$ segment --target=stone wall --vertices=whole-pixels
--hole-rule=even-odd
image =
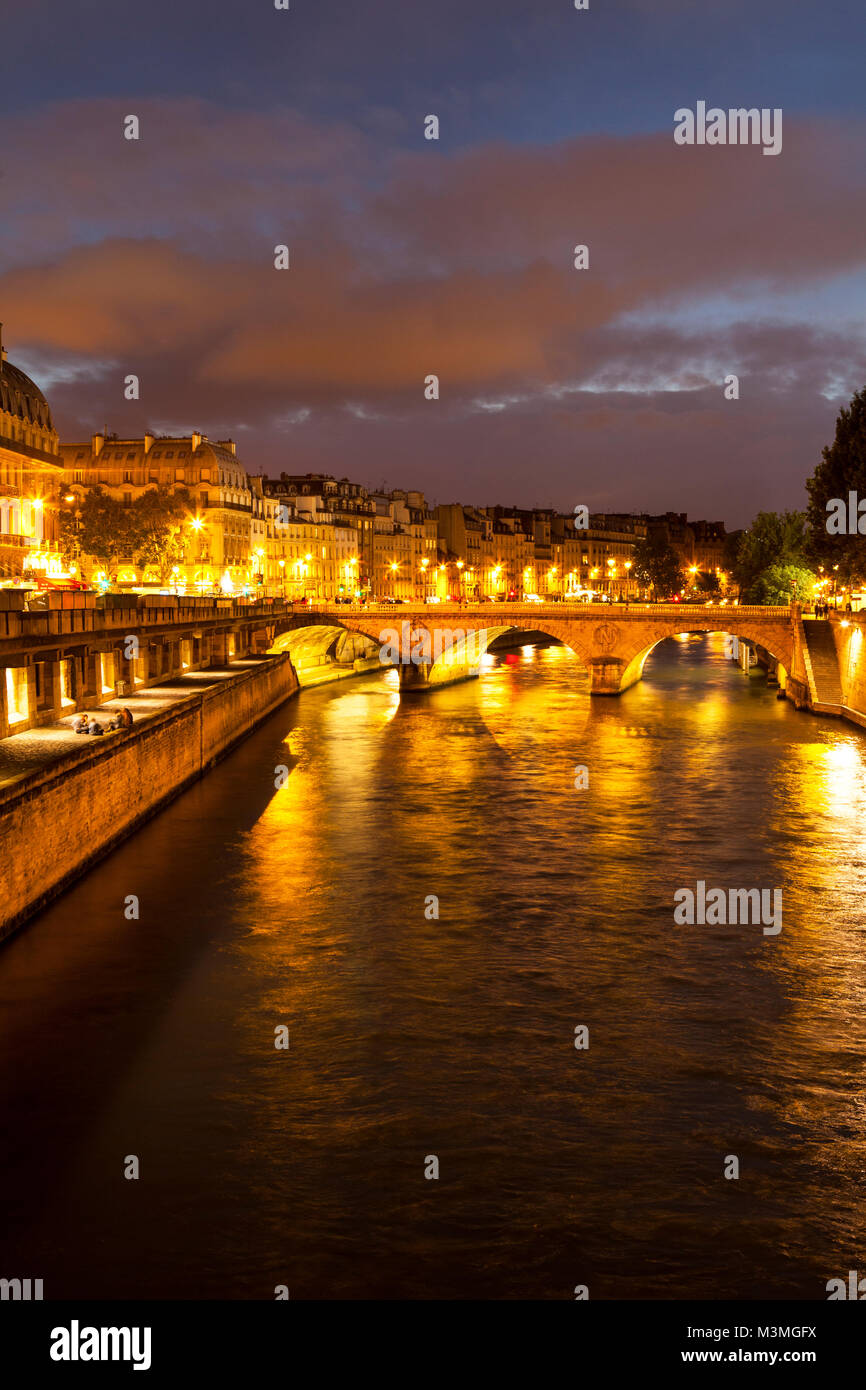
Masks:
[[[82,740],[68,754],[0,791],[0,938],[12,931],[183,790],[299,688],[289,657],[275,656],[260,661],[186,696],[173,706],[124,731],[99,739]]]
[[[832,625],[834,639],[836,646],[843,700],[842,715],[856,723],[866,727],[866,613],[842,614],[839,620],[833,620]]]

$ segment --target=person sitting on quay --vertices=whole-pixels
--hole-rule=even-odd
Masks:
[[[124,727],[122,716],[119,711],[110,721],[107,727],[107,731],[117,731]]]
[[[103,735],[104,731],[103,727],[97,721],[94,716],[90,721],[88,725],[87,732],[91,735]]]
[[[123,727],[130,728],[133,724],[133,716],[130,710],[126,707],[122,707],[119,717]]]
[[[72,728],[76,734],[84,734],[88,733],[88,716],[82,713],[77,716],[73,722]]]

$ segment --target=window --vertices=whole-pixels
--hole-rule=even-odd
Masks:
[[[83,470],[74,470],[73,475],[73,481],[76,483],[84,483],[84,474]]]
[[[168,459],[170,458],[173,459],[174,457],[174,450],[170,451],[166,451],[164,456]]]
[[[100,670],[101,690],[103,694],[108,693],[114,690],[114,656],[113,652],[105,652],[100,654]]]
[[[126,453],[126,457],[127,461],[134,460],[136,456],[134,451]]]
[[[71,659],[66,659],[60,661],[60,695],[61,705],[69,705],[75,703],[72,693],[72,663]]]
[[[123,479],[124,483],[132,483],[133,479],[132,471],[126,470],[123,475]]]
[[[85,450],[79,450],[76,455],[76,459],[80,459],[84,458],[85,454]]]
[[[174,470],[175,476],[175,482],[183,482],[185,479],[185,472],[183,468],[179,468]]]
[[[123,497],[123,502],[124,506],[131,506],[132,502],[132,494],[129,492],[124,492]]]
[[[208,493],[201,493],[199,499],[199,505],[200,509],[206,509],[209,504]]]
[[[9,725],[28,719],[29,709],[27,674],[26,668],[18,668],[6,667],[7,704],[7,715]]]
[[[151,458],[160,458],[162,455],[162,450],[151,450]]]

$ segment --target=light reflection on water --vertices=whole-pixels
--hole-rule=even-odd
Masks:
[[[639,685],[619,699],[590,701],[580,664],[564,648],[530,648],[490,661],[482,680],[400,703],[395,674],[304,692],[207,778],[102,865],[0,953],[4,1053],[18,1063],[3,1075],[2,1102],[17,1119],[0,1148],[7,1264],[46,1278],[46,1296],[271,1297],[277,1282],[301,1297],[570,1297],[575,1283],[588,1283],[591,1297],[824,1297],[825,1281],[863,1263],[866,741],[850,726],[797,713],[723,659],[721,635],[656,648]],[[674,927],[673,892],[701,878],[709,885],[783,888],[783,933],[766,939],[758,927]],[[142,1182],[119,1178],[125,1154],[141,1155]],[[141,922],[122,920],[126,893],[141,893]],[[438,1154],[440,1182],[423,1180],[424,1156]],[[590,1027],[590,1050],[574,1051],[575,1025]],[[274,1028],[291,1028],[289,1053],[274,1050]],[[740,1156],[739,1182],[721,1176],[730,1153]],[[575,764],[589,767],[589,789],[574,790]],[[290,767],[287,785],[275,790],[274,768]],[[431,894],[439,898],[439,920],[424,914]]]

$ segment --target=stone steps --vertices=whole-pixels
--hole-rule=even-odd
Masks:
[[[803,619],[803,626],[811,664],[815,687],[815,698],[821,704],[841,706],[843,700],[836,647],[830,622],[825,619]]]

